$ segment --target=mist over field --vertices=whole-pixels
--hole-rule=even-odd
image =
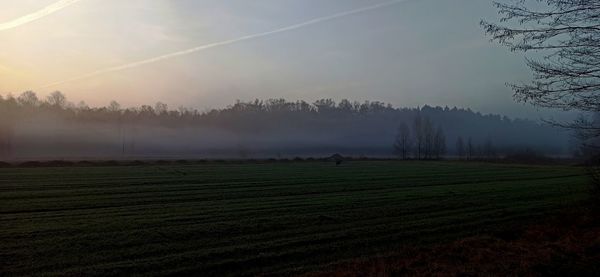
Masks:
[[[600,0],[123,0],[0,0],[0,233],[0,276],[299,276],[303,277],[482,276],[600,276],[600,63]]]
[[[499,115],[483,114],[469,110],[445,107],[395,108],[380,102],[357,103],[344,100],[339,103],[326,99],[310,104],[302,101],[290,102],[278,98],[265,101],[239,102],[226,108],[201,113],[190,109],[169,110],[164,104],[123,110],[119,106],[96,108],[82,107],[78,108],[44,103],[29,106],[22,96],[21,101],[8,98],[3,101],[2,132],[3,157],[11,159],[132,159],[225,158],[229,159],[270,158],[323,157],[338,153],[345,156],[362,157],[395,157],[393,145],[400,124],[412,125],[417,116],[430,119],[434,127],[443,129],[448,157],[455,155],[455,143],[459,136],[465,140],[472,139],[476,151],[480,151],[485,141],[491,141],[498,156],[527,148],[531,148],[548,155],[568,155],[569,132],[529,120],[513,119]]]

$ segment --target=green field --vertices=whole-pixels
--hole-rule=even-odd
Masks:
[[[404,245],[440,241],[492,230],[546,214],[584,199],[586,194],[586,177],[580,168],[556,166],[528,166],[449,162],[356,161],[337,166],[323,162],[235,163],[209,163],[188,165],[96,167],[24,168],[0,169],[0,275],[104,275],[129,274],[152,275],[218,275],[293,274],[316,270],[328,263],[389,251]]]

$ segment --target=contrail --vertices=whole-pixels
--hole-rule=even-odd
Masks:
[[[21,17],[5,23],[0,23],[0,31],[3,31],[15,28],[21,26],[49,15],[65,8],[82,0],[60,0],[60,1],[53,3],[38,11]]]
[[[317,18],[285,27],[283,27],[269,31],[248,35],[237,38],[208,44],[156,57],[116,66],[103,69],[62,81],[52,83],[45,85],[39,88],[45,88],[52,87],[76,81],[93,77],[112,72],[120,71],[173,58],[186,55],[205,50],[217,47],[260,38],[276,34],[298,29],[328,21],[385,7],[408,1],[409,0],[392,0],[360,8],[337,13],[332,15]]]

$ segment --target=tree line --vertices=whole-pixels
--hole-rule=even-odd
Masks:
[[[410,128],[407,123],[403,122],[399,125],[393,146],[395,154],[403,160],[411,159],[424,160],[441,159],[448,154],[447,140],[442,126],[435,124],[429,117],[418,115],[414,119]],[[461,136],[457,136],[456,143],[454,149],[455,158],[468,160],[479,159],[493,159],[498,157],[498,153],[496,148],[493,143],[492,138],[488,136],[481,144],[476,144],[471,136],[466,140]]]
[[[436,126],[429,117],[424,117],[419,114],[415,117],[412,125],[412,129],[404,122],[400,124],[394,145],[395,153],[404,159],[408,159],[412,156],[416,159],[439,159],[445,155],[447,150],[446,143],[446,138],[443,130],[441,126]]]
[[[240,101],[224,108],[201,111],[184,107],[173,109],[163,103],[125,108],[114,100],[104,107],[91,107],[83,102],[72,104],[62,92],[55,92],[43,99],[29,91],[16,96],[0,94],[0,157],[20,156],[25,152],[34,152],[38,150],[53,150],[61,155],[73,155],[80,153],[73,149],[97,149],[104,153],[118,153],[124,155],[162,153],[198,153],[203,156],[206,152],[235,148],[238,154],[242,148],[246,156],[251,157],[260,153],[268,155],[324,155],[338,152],[345,155],[366,156],[390,156],[392,143],[400,145],[399,155],[405,158],[436,159],[457,152],[458,144],[447,143],[447,138],[464,137],[465,158],[485,155],[485,139],[492,136],[498,144],[497,150],[526,145],[541,149],[547,152],[559,152],[568,137],[558,133],[555,129],[527,120],[509,118],[505,116],[475,112],[469,109],[427,106],[411,108],[398,108],[379,101],[354,102],[347,100],[320,99],[312,103],[279,99]],[[407,122],[406,126],[397,127],[397,122]],[[404,138],[404,142],[398,142],[397,137]]]

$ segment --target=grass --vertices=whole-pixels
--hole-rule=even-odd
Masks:
[[[254,163],[209,163],[193,165],[160,165],[97,167],[0,168],[0,275],[115,275],[120,274],[155,275],[249,275],[266,274],[289,275],[316,270],[327,264],[387,251],[402,246],[439,242],[485,232],[552,213],[567,206],[574,205],[585,198],[587,177],[582,169],[563,166],[531,166],[446,162],[360,161],[337,166],[323,162]]]
[[[349,277],[372,276],[597,276],[600,271],[600,213],[596,205],[583,205],[583,206],[565,210],[529,224],[513,228],[508,232],[477,235],[426,246],[401,247],[392,252],[338,263],[316,272],[310,272],[303,277]]]

